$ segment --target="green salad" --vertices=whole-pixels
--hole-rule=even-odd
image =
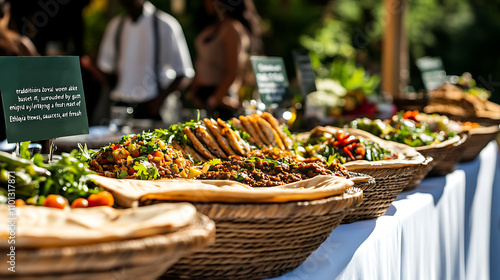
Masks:
[[[47,196],[54,194],[59,195],[67,199],[70,203],[79,198],[87,198],[92,194],[96,194],[103,191],[87,176],[93,172],[86,168],[84,164],[76,157],[77,151],[62,154],[60,159],[46,164],[42,155],[36,154],[31,158],[29,152],[26,152],[28,142],[24,142],[21,146],[21,157],[5,152],[0,152],[0,163],[1,167],[0,180],[0,204],[5,203],[11,199],[20,199],[24,201],[28,204],[42,205]]]
[[[456,132],[449,132],[442,130],[432,130],[430,125],[419,120],[419,111],[408,111],[406,112],[400,112],[389,120],[373,120],[366,118],[362,118],[354,120],[349,124],[350,127],[366,131],[378,136],[386,140],[402,143],[414,147],[425,146],[442,142],[455,136]]]
[[[397,155],[393,152],[380,147],[377,143],[348,133],[349,132],[339,131],[335,134],[326,133],[318,131],[319,132],[313,133],[306,141],[297,141],[294,146],[295,153],[306,158],[311,158],[315,157],[324,159],[329,163],[336,160],[343,164],[347,162],[358,160],[376,161],[381,160],[396,159]]]

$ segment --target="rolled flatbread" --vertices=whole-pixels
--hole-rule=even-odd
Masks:
[[[232,149],[227,139],[221,134],[221,130],[218,125],[215,121],[207,118],[203,119],[203,121],[206,126],[215,138],[217,141],[219,145],[224,151],[227,155],[231,156],[232,155],[236,155],[235,151]]]
[[[199,152],[202,156],[208,159],[212,159],[216,157],[206,148],[202,144],[191,130],[189,127],[185,127],[184,130],[184,132],[187,137],[191,142],[192,143],[195,150]]]
[[[211,152],[216,156],[219,158],[227,159],[228,157],[227,156],[222,150],[219,146],[216,141],[209,133],[205,128],[200,125],[198,126],[197,126],[195,131],[196,133],[197,138],[203,143],[204,143],[209,150]]]
[[[252,142],[258,146],[258,147],[262,147],[265,145],[262,141],[260,137],[255,129],[252,124],[251,125],[249,118],[248,120],[246,116],[239,116],[239,120],[240,120],[242,124],[245,129],[243,130],[250,134],[254,142]]]
[[[270,124],[264,119],[259,116],[260,117],[255,117],[257,118],[257,122],[259,125],[262,131],[266,136],[269,141],[270,141],[271,145],[279,147],[281,150],[285,150],[285,147],[279,135],[278,134]]]
[[[291,149],[291,148],[293,144],[292,139],[286,135],[280,125],[278,120],[271,114],[266,112],[265,112],[260,116],[264,119],[268,122],[269,122],[279,135],[284,145],[287,149]]]
[[[255,130],[262,141],[265,145],[271,146],[271,144],[269,140],[264,134],[261,129],[258,123],[257,122],[257,118],[253,115],[251,116],[246,116],[246,117],[249,121]]]
[[[231,120],[234,127],[239,130],[248,133],[245,128],[241,121],[237,118],[233,117]],[[255,141],[251,135],[249,133],[250,137],[248,139],[249,142],[255,144]]]
[[[222,120],[219,117],[217,120],[218,125],[221,127],[221,134],[225,136],[233,150],[239,155],[244,156],[248,153],[249,149],[247,150],[245,146],[243,144],[240,137]]]
[[[180,144],[175,141],[172,141],[173,148],[179,150],[183,155],[183,156],[187,157],[187,155],[191,156],[192,159],[196,162],[204,162],[207,160],[206,159],[202,157],[202,156],[189,146],[188,145]]]

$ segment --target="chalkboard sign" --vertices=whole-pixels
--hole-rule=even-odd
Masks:
[[[437,57],[423,57],[416,60],[416,64],[419,69],[421,73],[423,82],[427,90],[434,90],[438,88],[446,82],[446,73],[444,69],[443,64],[441,59]]]
[[[293,54],[297,78],[299,82],[303,98],[305,97],[310,93],[316,91],[316,84],[315,86],[316,77],[314,71],[312,67],[310,58],[309,51],[303,49],[299,50],[298,49],[293,51]]]
[[[287,93],[289,84],[283,59],[279,57],[270,57],[252,56],[251,59],[253,69],[257,85],[261,100],[265,105],[269,106],[273,104],[280,104]]]
[[[88,134],[89,130],[80,66],[78,57],[66,56],[68,57],[0,57],[0,90],[5,118],[7,139],[9,143],[40,140],[73,135]]]

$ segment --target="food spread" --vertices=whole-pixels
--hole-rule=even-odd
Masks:
[[[347,171],[336,162],[327,162],[323,160],[300,161],[288,147],[292,145],[292,141],[271,114],[255,115],[249,116],[241,116],[230,121],[207,119],[176,124],[166,128],[130,136],[126,135],[116,143],[103,147],[97,152],[84,151],[89,155],[89,168],[103,176],[120,179],[134,179],[147,180],[163,178],[170,179],[176,178],[233,180],[257,187],[267,187],[285,184],[311,178],[317,175],[332,175],[348,177]]]
[[[349,123],[350,127],[367,131],[384,139],[405,144],[413,147],[417,147],[440,143],[455,136],[455,132],[442,130],[443,126],[433,130],[427,122],[421,121],[419,115],[421,114],[417,111],[409,111],[405,112],[400,112],[387,120],[379,120],[381,119],[372,120],[367,118],[357,119]],[[441,124],[444,126],[447,124],[443,123]]]

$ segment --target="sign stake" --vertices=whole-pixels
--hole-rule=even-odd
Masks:
[[[52,162],[54,153],[57,149],[57,147],[55,143],[56,139],[57,138],[50,138],[49,141],[49,152],[48,157],[49,163]]]

